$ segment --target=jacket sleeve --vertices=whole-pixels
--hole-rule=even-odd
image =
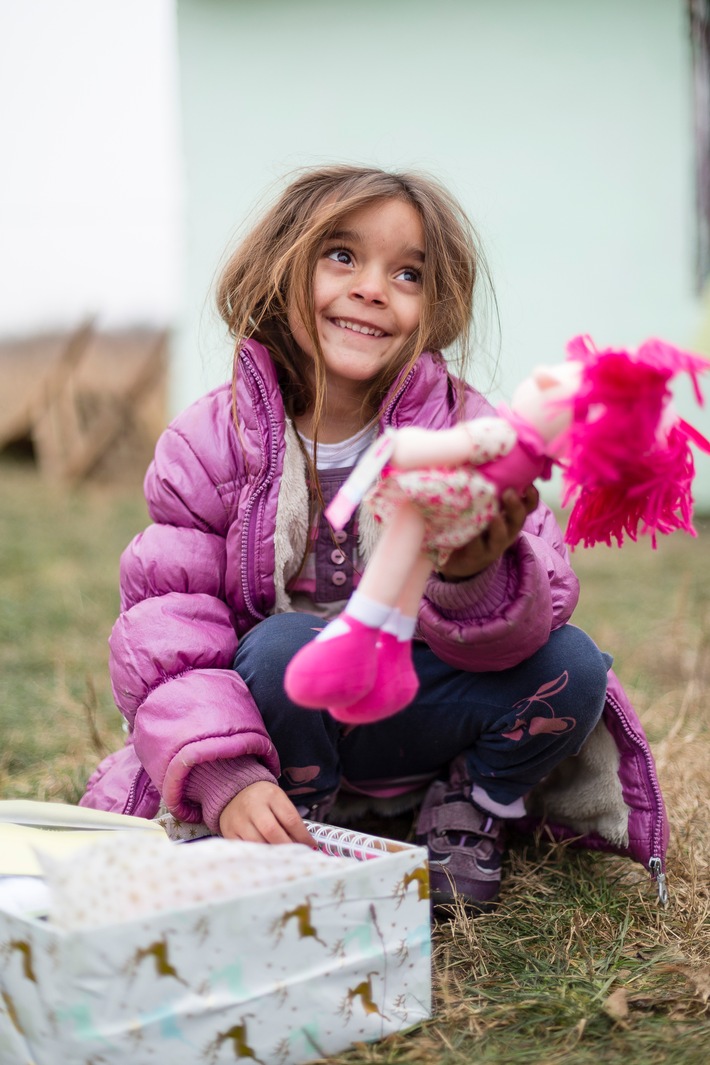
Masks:
[[[453,584],[433,574],[428,583],[419,616],[419,632],[439,658],[458,668],[474,672],[505,670],[526,659],[546,643],[551,632],[568,621],[577,603],[579,588],[560,529],[549,509],[542,503],[528,518],[518,539],[499,561],[469,580]]]
[[[121,612],[110,637],[110,672],[116,703],[130,724],[137,755],[171,811],[182,820],[199,820],[202,814],[193,789],[187,794],[188,778],[195,765],[248,757],[258,759],[274,777],[279,773],[278,758],[246,685],[232,669],[237,643],[234,620],[224,595],[228,519],[219,489],[223,472],[200,459],[194,431],[190,437],[178,426],[165,430],[144,483],[149,511],[155,523],[134,539],[121,557]],[[215,415],[209,407],[203,413],[209,424]],[[190,411],[188,418],[195,419],[200,412]]]

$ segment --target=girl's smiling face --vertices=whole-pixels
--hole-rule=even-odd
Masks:
[[[403,199],[385,199],[344,215],[336,233],[326,240],[316,266],[313,285],[313,301],[316,327],[325,365],[327,385],[358,399],[370,381],[399,354],[419,325],[422,303],[422,272],[424,265],[424,231],[418,211]],[[292,307],[288,321],[295,340],[303,352],[313,358],[313,346],[299,315]]]

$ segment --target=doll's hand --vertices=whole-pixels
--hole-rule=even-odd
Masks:
[[[302,843],[313,849],[315,845],[295,806],[278,785],[265,781],[258,781],[242,789],[225,807],[219,819],[220,832],[223,837],[248,841],[274,844],[287,843]]]
[[[499,559],[503,554],[516,540],[528,515],[535,510],[539,502],[539,494],[535,486],[530,485],[522,495],[512,489],[505,491],[500,499],[500,513],[490,523],[486,529],[467,544],[451,553],[446,563],[439,571],[446,581],[460,581],[474,576]]]

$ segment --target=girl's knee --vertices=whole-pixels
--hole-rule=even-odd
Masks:
[[[544,680],[545,688],[550,690],[557,684],[557,698],[575,708],[576,714],[597,719],[603,707],[607,684],[607,674],[611,659],[600,651],[594,642],[584,631],[573,625],[567,625],[551,633],[548,643],[535,655],[534,668],[538,681]]]
[[[607,674],[611,664],[611,657],[601,652],[593,640],[581,629],[576,626],[568,624],[552,633],[547,647],[561,670],[566,670],[574,677],[576,682],[591,690],[598,689],[605,693],[607,684]]]
[[[297,651],[316,636],[324,624],[321,618],[305,613],[289,612],[268,617],[251,629],[240,641],[234,662],[234,669],[246,679],[245,675],[254,672],[259,665],[263,669],[265,661],[269,663],[269,671],[282,674]]]

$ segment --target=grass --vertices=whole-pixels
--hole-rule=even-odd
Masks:
[[[653,744],[673,831],[668,858],[671,905],[659,910],[647,872],[628,860],[525,840],[515,841],[506,864],[501,904],[496,912],[471,920],[461,911],[434,931],[435,1015],[427,1025],[377,1044],[359,1046],[335,1059],[341,1065],[471,1065],[593,1065],[641,1060],[646,1065],[706,1065],[710,1050],[710,522],[699,522],[698,540],[678,535],[664,540],[655,553],[648,543],[630,544],[620,551],[603,547],[574,555],[583,590],[575,620],[611,653]],[[76,801],[100,755],[120,745],[123,736],[108,684],[106,638],[118,607],[117,574],[120,551],[147,520],[137,475],[109,488],[91,484],[69,495],[42,484],[31,464],[0,462],[0,721],[3,741],[0,756],[0,796]]]
[[[0,788],[4,797],[12,796],[75,801],[82,792],[87,772],[96,764],[98,754],[121,744],[120,721],[113,704],[107,672],[107,637],[118,608],[118,561],[124,546],[147,520],[138,482],[109,490],[99,489],[67,494],[39,480],[32,465],[1,463],[0,486],[3,501],[0,519],[0,704],[3,743],[0,755]]]

